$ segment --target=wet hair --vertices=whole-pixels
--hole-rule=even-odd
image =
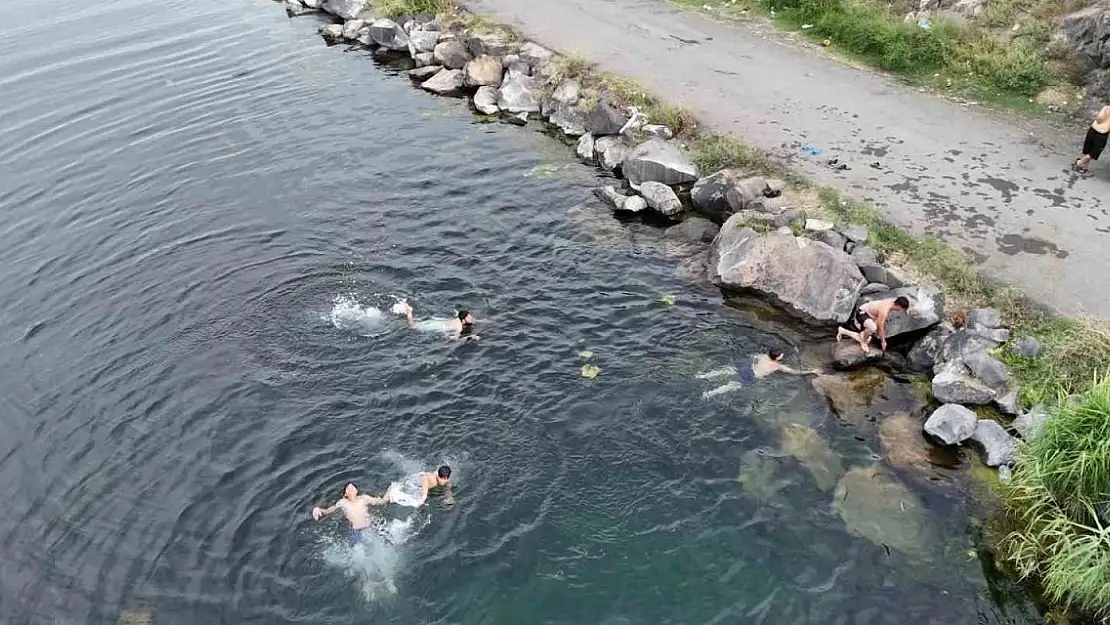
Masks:
[[[770,358],[774,360],[778,360],[779,358],[783,357],[783,351],[775,349],[770,349],[767,353]]]
[[[460,310],[457,315],[457,317],[460,321],[465,320],[466,317],[470,315],[470,312],[466,310]]]
[[[894,304],[899,307],[905,310],[908,310],[910,306],[910,303],[907,297],[904,296],[900,296],[895,299]]]
[[[442,479],[449,479],[451,475],[451,468],[447,465],[443,465],[438,468],[437,472],[437,476]]]

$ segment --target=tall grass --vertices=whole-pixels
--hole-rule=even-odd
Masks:
[[[407,15],[411,16],[423,13],[434,15],[450,11],[452,7],[450,0],[374,0],[373,3],[376,9],[389,19],[401,15]]]
[[[1020,452],[1014,468],[1012,481],[1002,489],[1009,531],[1000,542],[1000,555],[1023,577],[1040,581],[1049,600],[1100,618],[1110,616],[1110,447],[1110,378],[1102,378],[1077,401],[1065,403],[1057,407],[1037,438]]]

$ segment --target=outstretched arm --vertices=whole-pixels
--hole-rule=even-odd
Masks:
[[[366,496],[366,501],[371,505],[384,505],[389,503],[388,492],[379,497],[371,496]]]
[[[887,348],[887,343],[885,329],[887,318],[889,310],[887,314],[880,315],[876,321],[877,329],[877,334],[879,335],[882,351],[885,352]]]
[[[337,503],[327,508],[314,507],[311,512],[314,520],[319,520],[321,517],[329,515],[339,509],[339,501]]]
[[[819,373],[817,371],[807,370],[797,370],[785,365],[779,365],[778,370],[788,374],[797,375],[816,375]]]
[[[411,304],[405,303],[406,311],[406,323],[411,329],[415,325],[413,317],[413,308]]]

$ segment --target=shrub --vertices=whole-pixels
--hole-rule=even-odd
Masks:
[[[1078,400],[1058,407],[1035,441],[1021,450],[1014,468],[1012,481],[1002,489],[1010,531],[1000,543],[1001,554],[1023,577],[1041,580],[1048,599],[1100,617],[1110,615],[1110,479],[1110,378],[1103,378]]]

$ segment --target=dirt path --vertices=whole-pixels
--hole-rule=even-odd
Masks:
[[[883,207],[884,215],[917,234],[932,234],[968,252],[988,275],[1014,284],[1059,312],[1110,318],[1110,281],[1104,277],[1110,234],[1110,216],[1101,198],[1110,191],[1106,173],[1082,180],[1066,171],[1082,139],[1083,127],[1062,133],[1037,120],[1006,120],[1004,116],[937,99],[885,77],[832,60],[821,50],[766,35],[761,24],[724,25],[696,12],[679,11],[659,0],[468,0],[470,8],[521,28],[530,37],[561,52],[578,54],[615,73],[634,79],[650,90],[693,111],[703,122],[758,146],[788,156],[807,175]],[[850,165],[850,171],[834,172],[824,163],[833,156]],[[823,149],[819,158],[802,154],[802,143]]]

